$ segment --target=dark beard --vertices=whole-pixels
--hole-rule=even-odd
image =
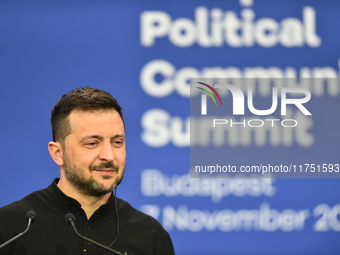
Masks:
[[[111,192],[121,183],[123,177],[117,177],[113,184],[109,188],[105,188],[102,184],[97,181],[91,176],[90,178],[86,178],[81,174],[83,170],[71,165],[68,157],[66,152],[64,156],[64,161],[66,176],[69,182],[83,194],[87,196],[95,197],[99,197]],[[103,162],[97,166],[91,166],[89,171],[91,172],[96,169],[105,168],[114,168],[117,172],[122,170],[124,174],[124,169],[120,169],[115,165],[111,162]],[[105,179],[113,178],[110,176],[103,176],[104,180]]]

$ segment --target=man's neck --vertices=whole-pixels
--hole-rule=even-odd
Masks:
[[[72,186],[67,183],[65,183],[61,180],[60,179],[57,185],[62,192],[66,195],[78,201],[79,202],[87,217],[87,219],[91,219],[90,218],[97,209],[104,204],[106,204],[109,200],[112,195],[112,193],[108,193],[98,197],[96,196],[88,196],[80,192],[79,190]]]
[[[80,198],[75,198],[82,206],[82,208],[85,212],[88,219],[90,219],[90,218],[97,209],[104,204],[106,204],[111,196],[112,194],[111,192],[100,197],[80,196],[78,197]]]

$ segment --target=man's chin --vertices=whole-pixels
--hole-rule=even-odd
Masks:
[[[69,180],[73,185],[76,188],[83,194],[87,196],[94,197],[100,197],[107,194],[112,192],[117,186],[117,184],[115,180],[110,180],[108,179],[99,181],[92,177],[91,178],[86,180],[82,179],[76,179],[78,180],[70,179]]]
[[[116,177],[114,178],[111,176],[106,177],[108,178],[104,178],[103,176],[102,180],[98,181],[96,181],[98,185],[98,187],[100,186],[102,190],[107,192],[108,193],[113,191],[121,182],[121,178]]]
[[[96,185],[89,189],[88,189],[85,191],[86,195],[96,197],[100,197],[112,192],[115,188],[115,186],[113,185],[108,186],[100,185]]]

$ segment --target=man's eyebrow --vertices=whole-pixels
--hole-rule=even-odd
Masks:
[[[121,138],[125,139],[125,135],[123,134],[118,134],[110,138],[112,139]]]
[[[90,136],[86,136],[81,139],[80,142],[81,143],[85,142],[87,140],[91,139],[95,139],[102,140],[103,138],[102,136],[96,135],[88,135]],[[125,135],[123,134],[116,134],[118,135],[114,135],[114,136],[110,138],[112,139],[121,138],[125,139]]]
[[[90,136],[86,136],[81,139],[80,142],[81,143],[85,142],[87,140],[92,139],[94,139],[92,138],[101,140],[104,138],[102,136],[96,135],[88,135]]]

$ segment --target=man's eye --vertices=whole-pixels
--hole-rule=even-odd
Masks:
[[[123,141],[114,141],[114,145],[119,146],[121,146],[123,143]]]
[[[90,142],[85,144],[87,145],[85,146],[96,146],[98,144],[95,142]]]

